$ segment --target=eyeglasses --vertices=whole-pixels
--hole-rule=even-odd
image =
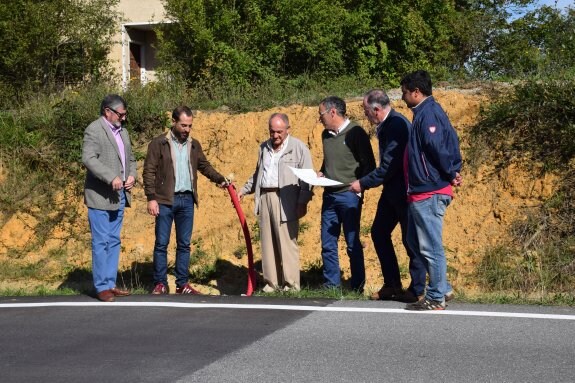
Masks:
[[[331,110],[326,109],[324,112],[320,112],[319,114],[319,118],[320,118],[325,114],[329,112]]]
[[[108,107],[106,108],[113,112],[117,115],[119,119],[121,119],[127,116],[127,111],[123,113],[121,113],[117,111],[110,107]]]

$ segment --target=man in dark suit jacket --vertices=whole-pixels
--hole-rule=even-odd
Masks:
[[[130,295],[129,291],[118,289],[116,285],[121,240],[120,235],[123,219],[124,208],[131,205],[131,191],[136,179],[136,161],[132,151],[128,133],[122,126],[127,114],[126,103],[120,95],[110,94],[103,99],[100,109],[100,118],[92,122],[85,130],[82,151],[82,160],[87,170],[84,191],[84,201],[88,208],[88,216],[92,237],[92,269],[94,286],[99,300],[111,303],[118,296]]]
[[[377,125],[376,131],[379,143],[380,164],[375,170],[351,184],[350,190],[357,192],[383,185],[383,191],[379,200],[376,213],[371,230],[371,235],[381,266],[384,284],[380,290],[372,294],[370,298],[376,300],[380,299],[415,300],[424,293],[426,272],[423,263],[419,258],[415,258],[406,241],[407,227],[407,202],[406,185],[403,172],[403,156],[410,132],[411,124],[405,117],[391,108],[389,96],[383,90],[375,89],[365,94],[363,101],[363,107],[366,116],[371,123]],[[392,232],[399,222],[401,227],[403,244],[410,259],[409,267],[411,282],[407,294],[403,292],[398,263],[391,236]]]

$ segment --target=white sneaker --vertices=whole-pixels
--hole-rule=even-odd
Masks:
[[[276,291],[276,289],[275,289],[268,284],[267,284],[263,287],[262,291],[265,293],[271,293]]]

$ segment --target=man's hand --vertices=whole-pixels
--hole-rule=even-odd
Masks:
[[[147,206],[147,212],[151,215],[155,217],[157,217],[159,214],[159,206],[156,200],[149,200]]]
[[[131,190],[135,184],[135,177],[131,176],[129,176],[125,183],[124,182],[124,186],[123,184],[125,190]]]
[[[320,171],[317,172],[317,177],[324,177],[324,174]]]
[[[112,181],[111,185],[113,190],[116,191],[122,190],[124,186],[123,182],[119,177],[115,177]]]
[[[238,193],[237,191],[237,196],[240,201],[242,201],[244,196],[240,190]]]
[[[298,204],[297,207],[297,213],[298,219],[302,218],[303,217],[307,214],[307,204]]]
[[[361,185],[359,181],[360,180],[356,180],[350,184],[350,186],[349,190],[355,193],[361,193],[362,191]]]
[[[456,176],[451,182],[451,185],[457,187],[461,186],[462,184],[462,176],[457,171]]]

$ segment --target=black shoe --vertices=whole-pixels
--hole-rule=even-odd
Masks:
[[[419,311],[445,310],[446,306],[444,302],[432,300],[425,298],[414,303],[408,304],[405,308],[406,310]]]

